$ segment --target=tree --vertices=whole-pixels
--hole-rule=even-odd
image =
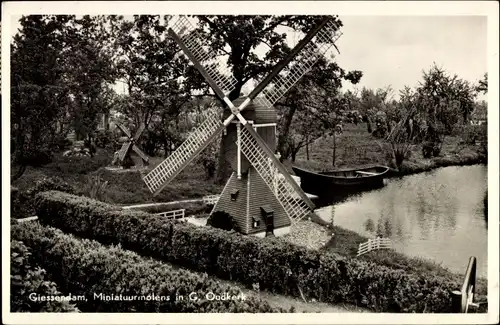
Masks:
[[[143,121],[146,125],[144,141],[148,144],[144,147],[148,153],[153,154],[158,147],[162,147],[166,155],[171,151],[172,144],[177,145],[180,140],[179,119],[182,114],[186,104],[191,100],[192,91],[198,87],[203,88],[200,84],[200,77],[195,72],[193,67],[188,65],[187,59],[182,55],[174,40],[166,35],[165,27],[160,25],[161,17],[150,15],[135,15],[132,21],[126,20],[121,17],[113,17],[110,21],[111,29],[116,37],[115,43],[116,59],[120,79],[124,81],[127,86],[128,94],[121,99],[119,111],[125,114],[137,128]]]
[[[21,29],[19,33],[15,35],[11,50],[11,162],[17,169],[12,176],[13,180],[21,177],[28,165],[37,165],[49,162],[51,158],[51,154],[57,138],[57,121],[65,115],[70,102],[69,91],[67,84],[69,77],[67,67],[69,63],[67,54],[70,50],[67,39],[67,26],[74,17],[62,15],[50,16],[33,15],[20,18]]]
[[[110,88],[117,78],[117,72],[112,60],[112,38],[109,30],[106,25],[107,18],[103,16],[90,16],[86,15],[79,19],[75,19],[71,21],[72,26],[66,28],[72,50],[71,54],[67,56],[70,69],[68,70],[69,80],[68,86],[70,90],[72,99],[72,109],[71,116],[73,123],[73,127],[78,136],[86,140],[90,145],[93,141],[97,125],[97,118],[99,113],[108,113],[114,98],[115,92]]]
[[[425,138],[424,151],[428,151],[427,147],[432,147],[433,156],[438,155],[445,136],[450,134],[461,118],[463,123],[467,122],[474,107],[474,103],[477,93],[473,86],[468,81],[458,78],[458,75],[451,76],[443,69],[433,65],[427,72],[423,71],[423,80],[417,88],[417,106],[425,116],[427,127]]]
[[[235,89],[229,95],[229,99],[233,100],[239,97],[243,86],[247,81],[261,77],[270,72],[274,65],[286,56],[291,50],[286,41],[286,33],[279,31],[285,28],[302,32],[308,32],[318,20],[319,16],[196,16],[198,31],[210,50],[218,56],[227,58],[227,62],[237,82]],[[324,61],[316,65],[314,74],[309,74],[312,79],[321,80],[332,79],[339,84],[341,79],[352,80],[358,80],[362,77],[360,71],[346,72],[335,64]],[[278,145],[281,149],[284,145],[296,108],[289,106],[290,100],[284,99],[280,105],[289,107],[288,113],[284,115],[286,120],[283,126]],[[222,182],[227,174],[223,157],[219,155],[217,178],[218,182]],[[262,46],[269,49],[260,57],[256,49]],[[342,23],[338,18],[333,17],[340,27]],[[294,87],[302,90],[302,85]]]
[[[481,92],[484,94],[486,94],[488,90],[488,73],[485,73],[483,79],[479,81],[478,85],[476,86],[476,90],[477,92]]]

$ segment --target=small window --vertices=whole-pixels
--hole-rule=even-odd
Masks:
[[[258,218],[252,217],[252,224],[253,228],[258,228],[260,224],[260,220],[256,219]]]
[[[239,191],[240,190],[232,190],[230,196],[231,194],[231,200],[234,201],[235,201],[238,195]]]

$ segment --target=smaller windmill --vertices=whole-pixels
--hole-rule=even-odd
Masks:
[[[139,139],[145,129],[145,124],[141,123],[139,127],[134,136],[132,136],[130,131],[122,124],[117,124],[117,127],[126,135],[120,139],[124,142],[123,143],[121,149],[117,152],[116,157],[113,163],[123,166],[127,159],[131,159],[131,155],[132,151],[136,153],[141,159],[143,166],[149,164],[149,157],[141,151],[137,145]]]

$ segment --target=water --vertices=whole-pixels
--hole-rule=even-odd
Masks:
[[[350,196],[343,202],[318,209],[318,215],[326,220],[330,220],[333,206],[334,224],[359,233],[370,238],[378,236],[391,238],[395,250],[411,256],[422,257],[436,262],[454,272],[464,274],[470,255],[477,258],[477,275],[487,277],[487,225],[483,201],[487,192],[487,167],[479,165],[462,167],[447,167],[425,173],[408,176],[398,179],[388,179],[385,188]]]

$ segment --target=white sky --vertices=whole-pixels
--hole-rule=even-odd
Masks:
[[[413,87],[417,85],[422,75],[422,70],[428,70],[434,62],[451,73],[456,74],[461,78],[473,82],[477,82],[487,70],[487,16],[378,16],[339,16],[344,24],[342,28],[343,36],[336,42],[341,54],[336,56],[338,64],[346,70],[360,70],[364,72],[360,83],[354,87],[361,89],[363,87],[375,89],[392,85],[396,99],[399,91],[406,85]],[[20,27],[19,22],[12,20],[11,34]],[[343,90],[354,88],[347,81]],[[486,96],[479,96],[479,99],[487,99]],[[116,90],[122,91],[121,84]]]

